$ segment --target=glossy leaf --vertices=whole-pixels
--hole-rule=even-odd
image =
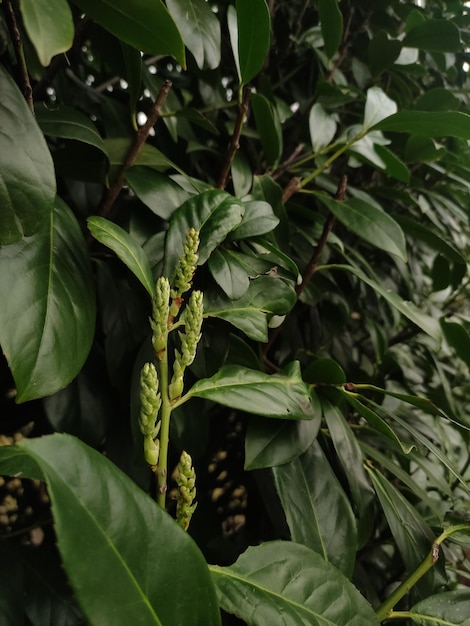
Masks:
[[[462,325],[455,322],[449,322],[442,318],[440,322],[446,339],[452,347],[459,358],[470,368],[470,336],[466,329]]]
[[[177,261],[183,251],[183,243],[190,228],[194,228],[199,231],[200,243],[198,252],[200,265],[205,263],[214,249],[227,237],[228,233],[235,229],[241,222],[244,212],[244,205],[237,199],[222,190],[210,190],[190,198],[173,213],[167,234],[166,243],[164,274],[172,280],[176,267]]]
[[[36,234],[9,246],[0,246],[0,301],[4,303],[0,309],[0,342],[14,377],[18,393],[17,400],[21,402],[45,396],[57,391],[66,385],[77,375],[86,359],[94,336],[95,314],[95,302],[92,272],[87,249],[78,224],[69,208],[57,197],[56,207],[50,218],[49,224]]]
[[[431,249],[441,253],[448,259],[459,264],[465,264],[466,262],[464,257],[458,249],[448,241],[444,239],[422,223],[416,221],[405,215],[397,215],[396,219],[402,228],[406,235],[419,240],[426,244]]]
[[[43,106],[36,107],[36,120],[44,134],[49,136],[75,140],[91,145],[106,154],[105,145],[95,126],[88,117],[71,107],[67,106],[62,106],[58,108],[49,109]]]
[[[80,9],[107,30],[126,43],[149,54],[166,54],[174,56],[181,65],[185,67],[185,60],[184,45],[179,32],[172,18],[161,0],[141,0],[137,3],[130,3],[126,0],[115,0],[111,2],[107,0],[72,0]]]
[[[278,466],[288,462],[304,453],[317,437],[321,422],[321,409],[317,396],[312,391],[311,398],[315,417],[311,420],[304,420],[294,421],[286,420],[282,421],[263,418],[252,418],[249,423],[245,441],[245,469],[250,470]]]
[[[312,107],[309,114],[309,127],[310,137],[312,144],[313,151],[315,152],[328,145],[333,139],[335,135],[337,127],[337,116],[326,112],[321,103],[316,102]]]
[[[157,171],[153,170],[148,167],[135,166],[129,169],[126,174],[126,179],[132,190],[142,202],[148,206],[154,213],[163,219],[168,220],[176,209],[187,200],[190,194],[168,176]]]
[[[356,522],[348,498],[335,475],[318,442],[316,440],[302,455],[281,466],[272,468],[276,488],[282,504],[293,541],[304,545],[316,552],[350,578],[354,567],[356,551]]]
[[[52,213],[55,197],[56,186],[53,162],[43,136],[22,95],[13,80],[4,68],[0,65],[0,125],[2,129],[2,147],[0,154],[0,244],[8,244],[32,235],[48,222]]]
[[[49,65],[51,58],[57,54],[67,51],[72,45],[74,30],[71,10],[66,0],[21,0],[20,5],[25,28],[36,50],[39,59],[43,66]]]
[[[221,41],[220,24],[216,15],[205,0],[166,0],[167,7],[179,30],[186,46],[192,53],[199,68],[214,69],[220,65]]]
[[[245,211],[241,222],[234,231],[231,232],[230,239],[237,240],[265,234],[270,232],[278,225],[280,220],[275,215],[270,205],[264,201],[249,201],[244,203]]]
[[[281,374],[269,375],[262,372],[238,366],[225,366],[210,378],[200,380],[194,384],[188,393],[186,397],[198,397],[214,401],[226,406],[258,415],[275,418],[300,419],[312,419],[314,415],[308,386],[302,379],[298,362],[293,362]]]
[[[217,283],[231,300],[236,300],[242,297],[249,288],[250,281],[245,267],[238,259],[237,253],[230,250],[216,249],[209,258],[208,265],[211,273]]]
[[[424,137],[455,137],[465,139],[470,139],[470,116],[464,113],[453,111],[400,111],[376,124],[375,128],[383,131],[402,132]]]
[[[375,205],[367,203],[356,197],[344,202],[337,201],[323,193],[319,193],[315,195],[336,217],[342,223],[353,232],[374,246],[396,255],[406,262],[407,257],[405,237],[400,227],[394,219]]]
[[[276,164],[282,154],[283,144],[282,132],[277,112],[267,98],[261,94],[255,93],[251,96],[251,105],[256,125],[266,158],[269,164]]]
[[[97,216],[88,217],[88,227],[92,235],[101,243],[113,250],[138,279],[150,295],[153,296],[154,290],[154,282],[150,264],[143,250],[131,236],[119,226],[102,217]]]
[[[395,102],[387,96],[383,90],[379,87],[371,87],[367,92],[363,125],[363,130],[367,130],[373,127],[377,127],[378,123],[397,112],[397,106]]]
[[[246,84],[250,82],[262,68],[269,47],[270,37],[270,21],[269,10],[265,0],[236,0],[236,8],[238,32],[238,55],[240,78],[241,83]]]
[[[320,20],[320,24],[325,46],[325,53],[330,60],[338,49],[342,39],[343,29],[343,17],[338,5],[337,0],[319,0],[318,8]]]
[[[378,75],[390,67],[397,60],[402,48],[402,43],[396,39],[390,39],[385,30],[381,30],[369,41],[368,52],[368,57],[371,70],[374,75]]]
[[[165,171],[169,169],[173,169],[184,175],[184,172],[179,168],[156,148],[148,144],[144,144],[139,152],[135,161],[134,165],[139,166],[146,166],[159,171]],[[130,143],[128,139],[115,138],[103,140],[105,147],[111,166],[117,170],[124,162],[129,151]]]
[[[379,622],[372,608],[347,578],[318,554],[303,546],[290,542],[274,541],[251,547],[230,567],[209,566],[216,586],[220,605],[226,611],[234,614],[245,621],[248,626],[265,626],[282,615],[284,626],[360,626],[378,626]]]
[[[266,342],[268,339],[267,314],[283,315],[293,307],[296,301],[296,295],[292,286],[280,278],[268,276],[259,276],[250,282],[249,290],[241,298],[233,301],[221,295],[210,298],[205,296],[204,309],[205,316],[220,318],[226,320],[244,332],[247,336],[256,341]]]
[[[443,624],[446,626],[469,626],[470,622],[470,592],[466,589],[457,589],[428,597],[412,607],[409,613],[410,619],[420,626],[436,626],[436,624]]]
[[[73,437],[57,435],[24,441],[18,446],[9,446],[10,450],[0,449],[0,469],[28,476],[31,466],[36,466],[33,476],[42,475],[47,483],[51,500],[58,545],[66,572],[82,608],[90,623],[113,626],[134,624],[155,625],[174,623],[219,625],[220,617],[208,570],[203,557],[189,536],[161,508],[105,457]],[[100,593],[96,594],[96,580],[100,580]],[[90,567],[95,574],[90,577]],[[175,557],[179,565],[175,568]]]
[[[439,52],[455,52],[461,49],[461,42],[459,29],[451,20],[443,19],[427,19],[427,20],[413,27],[406,35],[403,41],[403,46],[425,50]]]

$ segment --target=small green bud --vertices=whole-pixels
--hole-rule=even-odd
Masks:
[[[151,327],[153,332],[152,337],[152,343],[156,356],[160,355],[166,349],[167,341],[169,318],[170,313],[169,309],[170,305],[170,286],[167,277],[159,277],[156,283],[155,292],[152,301],[152,317],[150,321]]]
[[[195,484],[196,478],[194,469],[192,465],[192,460],[189,454],[183,451],[175,473],[175,478],[178,488],[177,511],[177,522],[184,530],[188,529],[191,517],[197,505],[196,503],[193,504],[196,494],[196,489]]]
[[[191,295],[190,299],[184,313],[185,333],[180,333],[182,354],[182,363],[186,366],[190,365],[194,360],[196,354],[197,346],[201,336],[201,329],[203,318],[203,295],[201,291],[194,291]]]
[[[199,233],[193,227],[187,232],[186,240],[183,245],[183,253],[178,262],[174,282],[171,291],[171,296],[174,301],[174,305],[179,309],[181,305],[181,298],[182,294],[189,290],[194,273],[196,269],[198,258],[197,250],[199,246]]]
[[[140,380],[140,398],[141,406],[139,419],[141,432],[145,435],[155,438],[158,432],[158,427],[156,425],[158,414],[161,404],[161,395],[158,391],[159,383],[156,368],[152,363],[145,363],[141,371]]]
[[[184,383],[183,378],[184,370],[184,366],[181,360],[181,354],[175,349],[175,358],[173,366],[173,374],[168,390],[169,399],[173,400],[176,398],[180,397],[183,391]]]
[[[154,440],[151,436],[147,435],[144,439],[144,456],[145,460],[149,465],[154,466],[158,465],[159,451],[159,443],[158,439],[154,441]]]

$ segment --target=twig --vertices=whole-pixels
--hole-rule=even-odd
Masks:
[[[301,186],[301,177],[293,177],[287,184],[283,191],[282,200],[284,204],[296,193],[300,190]]]
[[[272,175],[272,177],[275,181],[277,179],[293,165],[295,164],[298,158],[301,154],[305,148],[305,144],[299,144],[292,153],[276,170]]]
[[[298,300],[312,278],[317,268],[319,259],[326,244],[327,240],[336,219],[330,212],[324,225],[320,239],[306,268],[303,274],[302,282],[296,288],[297,301]],[[274,329],[269,338],[268,342],[265,346],[263,352],[263,360],[269,367],[273,367],[267,356],[272,346],[275,342],[281,331],[282,325]],[[344,201],[347,184],[347,175],[342,175],[334,198],[338,201]]]
[[[5,0],[6,18],[19,68],[22,85],[23,93],[29,107],[34,115],[34,106],[32,94],[32,90],[26,64],[21,36],[19,31],[15,13],[10,0]]]
[[[247,88],[243,100],[239,105],[237,118],[234,130],[227,154],[225,162],[219,177],[217,188],[222,190],[226,187],[231,166],[237,150],[239,149],[239,141],[243,125],[248,108],[248,106],[252,91],[251,88]]]
[[[160,116],[171,86],[171,82],[167,80],[163,84],[151,109],[146,122],[137,132],[135,139],[128,152],[115,181],[109,188],[103,200],[99,214],[102,217],[106,217],[109,213],[120,192],[124,185],[126,172],[134,163],[148,136],[151,129],[155,124]]]

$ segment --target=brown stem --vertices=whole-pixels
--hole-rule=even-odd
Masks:
[[[239,141],[243,125],[248,108],[248,106],[252,91],[251,88],[247,88],[243,99],[238,108],[238,113],[234,130],[227,154],[225,162],[219,177],[219,180],[217,186],[218,189],[224,189],[227,184],[231,166],[236,153],[239,148]]]
[[[305,144],[299,144],[288,158],[280,165],[272,175],[272,177],[275,181],[277,179],[291,167],[295,163],[302,153],[305,147]]]
[[[34,115],[34,106],[32,94],[32,90],[25,60],[23,46],[20,33],[17,22],[16,17],[12,4],[10,0],[5,0],[5,10],[6,19],[10,33],[20,73],[20,77],[24,96],[31,111]]]
[[[335,217],[330,212],[325,222],[320,239],[303,274],[302,282],[296,288],[297,301],[298,300],[312,278],[317,268],[319,259],[327,242],[327,240],[335,221]],[[267,356],[272,346],[275,342],[281,331],[282,325],[274,329],[269,338],[269,340],[263,351],[263,360],[269,367],[273,367]],[[343,175],[340,180],[334,198],[338,201],[344,201],[347,185],[347,176]]]
[[[163,84],[151,109],[148,115],[146,123],[137,131],[134,142],[132,143],[124,161],[121,166],[116,179],[113,184],[109,187],[102,203],[99,215],[105,218],[109,213],[120,192],[124,185],[126,172],[134,163],[139,153],[147,139],[150,131],[157,121],[160,116],[171,86],[171,82],[167,80]]]
[[[301,177],[293,177],[287,184],[283,191],[282,200],[284,204],[296,193],[300,190],[301,186]]]

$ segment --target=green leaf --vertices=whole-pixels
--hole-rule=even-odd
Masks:
[[[251,470],[282,465],[303,454],[316,438],[318,434],[321,422],[321,407],[315,393],[311,391],[311,398],[314,412],[316,416],[311,420],[274,420],[261,417],[252,417],[249,423],[245,441],[245,470]]]
[[[248,289],[250,282],[245,266],[239,261],[237,252],[221,248],[215,250],[211,255],[208,262],[210,271],[217,283],[231,300],[236,300],[242,297]]]
[[[216,586],[220,605],[226,611],[234,614],[245,621],[248,626],[265,626],[282,615],[283,626],[344,626],[378,626],[379,622],[372,608],[348,579],[318,554],[301,545],[292,542],[275,541],[248,548],[231,567],[209,566]]]
[[[308,385],[303,382],[298,362],[293,362],[285,369],[284,373],[269,375],[262,372],[239,366],[224,366],[215,375],[210,378],[200,380],[193,385],[185,397],[198,397],[210,400],[226,406],[257,415],[275,418],[298,419],[312,419],[314,415]]]
[[[373,127],[378,128],[378,123],[397,112],[397,104],[387,96],[380,87],[373,87],[367,90],[367,93],[362,131],[366,131]]]
[[[98,23],[118,38],[130,45],[146,53],[156,55],[172,55],[185,69],[186,65],[183,40],[173,20],[161,0],[141,0],[137,3],[125,0],[78,0],[72,0],[76,5]]]
[[[383,286],[369,278],[364,272],[358,268],[346,265],[329,265],[329,269],[340,269],[352,273],[375,290],[380,295],[394,308],[437,341],[441,341],[442,335],[438,321],[433,318],[421,312],[415,304],[410,301],[404,301],[394,292],[383,287]]]
[[[136,107],[142,92],[142,88],[143,66],[142,57],[139,51],[123,42],[124,41],[120,41],[125,67],[125,78],[128,84],[129,101],[131,117],[134,127],[137,131],[136,111]]]
[[[87,221],[89,229],[92,235],[101,243],[112,249],[138,279],[152,298],[154,292],[154,282],[150,264],[143,250],[131,236],[119,226],[104,218],[97,216],[91,216]]]
[[[54,137],[58,137],[75,140],[91,145],[106,154],[105,145],[95,126],[88,117],[71,107],[65,106],[61,106],[55,109],[50,109],[39,105],[36,109],[36,120],[44,134]]]
[[[272,208],[266,201],[253,201],[244,202],[245,211],[241,223],[230,234],[230,240],[238,240],[246,238],[253,237],[271,232],[280,222],[279,218],[275,216]]]
[[[159,171],[165,171],[169,169],[173,169],[183,175],[186,176],[182,170],[165,156],[164,154],[154,147],[148,144],[144,144],[139,152],[134,164],[136,166],[146,166]],[[114,179],[118,168],[124,163],[131,144],[128,139],[118,138],[104,139],[104,144],[111,166],[115,171],[110,174],[110,178]]]
[[[220,625],[220,617],[208,569],[203,557],[189,535],[180,528],[173,519],[105,457],[71,436],[55,434],[51,436],[25,440],[18,446],[8,446],[10,450],[0,449],[0,470],[28,476],[31,465],[37,468],[33,475],[42,474],[48,486],[58,544],[64,566],[77,598],[90,623],[102,626],[159,625],[174,623]],[[100,580],[99,594],[96,593],[96,580]]]
[[[431,596],[413,606],[409,613],[409,617],[420,626],[470,626],[470,591],[467,589],[458,589]]]
[[[0,300],[3,304],[0,308],[0,343],[9,363],[18,390],[17,401],[22,402],[54,393],[66,385],[78,374],[86,359],[94,336],[95,316],[95,300],[92,271],[88,252],[79,225],[69,208],[57,197],[56,206],[46,227],[34,235],[9,246],[0,246]]]
[[[214,69],[220,65],[221,49],[221,39],[220,24],[215,13],[211,9],[209,4],[204,0],[166,0],[167,7],[179,30],[186,46],[192,53],[199,68]]]
[[[278,277],[260,276],[250,282],[249,290],[238,300],[232,300],[223,296],[209,297],[206,291],[204,302],[204,316],[220,318],[226,320],[244,332],[247,336],[256,341],[266,342],[268,338],[267,327],[267,314],[284,315],[294,306],[296,299],[295,291],[291,285]]]
[[[403,161],[389,149],[382,145],[375,145],[374,150],[384,164],[384,171],[391,177],[404,183],[408,183],[410,179],[410,171]]]
[[[445,149],[442,147],[438,147],[433,139],[428,137],[422,137],[411,135],[406,143],[404,160],[409,163],[419,163],[433,161],[440,159],[445,156]]]
[[[338,5],[337,0],[319,0],[318,7],[321,30],[323,36],[325,47],[325,53],[330,60],[338,49],[342,39],[343,31],[343,17]]]
[[[0,152],[0,244],[6,244],[15,242],[38,231],[50,218],[54,205],[56,186],[53,162],[43,136],[22,95],[14,82],[4,68],[0,64],[0,126],[2,130],[2,148]]]
[[[374,246],[396,255],[406,262],[407,257],[405,237],[400,227],[394,219],[375,205],[366,202],[358,198],[352,198],[341,203],[324,193],[320,192],[314,195],[335,215],[338,220],[353,232]]]
[[[238,31],[238,50],[237,52],[239,64],[240,82],[247,85],[258,73],[262,67],[269,48],[270,38],[270,19],[269,10],[265,0],[236,0],[236,7]]]
[[[355,561],[357,536],[355,519],[348,498],[335,475],[318,442],[314,441],[312,445],[300,456],[287,463],[272,469],[276,488],[284,510],[293,541],[304,545],[321,555],[325,560],[331,563],[350,579]]]
[[[20,624],[24,624],[24,600],[25,596],[24,585],[23,567],[22,563],[18,557],[17,549],[13,545],[2,539],[0,543],[0,623],[7,625]]]
[[[399,132],[403,132],[425,137],[455,137],[465,139],[470,139],[470,116],[464,113],[453,111],[401,111],[390,116],[376,124],[375,128],[384,131]]]
[[[157,215],[163,219],[169,220],[174,211],[192,195],[185,190],[168,176],[152,169],[148,167],[135,166],[126,171],[126,180],[130,187],[137,197]]]
[[[199,255],[198,265],[204,264],[217,246],[224,241],[228,234],[240,224],[244,213],[244,205],[236,198],[223,191],[217,190],[209,190],[198,195],[191,197],[174,212],[171,218],[166,239],[164,274],[171,280],[176,269],[177,262],[183,251],[183,243],[190,228],[194,228],[199,231],[200,238]]]
[[[416,240],[422,241],[430,248],[440,253],[453,262],[460,264],[466,264],[465,258],[457,248],[428,228],[421,222],[416,221],[409,217],[404,215],[397,215],[396,220],[404,230],[405,234]]]
[[[252,187],[253,181],[253,176],[250,164],[244,154],[238,150],[236,153],[231,166],[231,174],[235,196],[241,198],[247,194],[248,194]]]
[[[461,50],[461,41],[459,29],[453,22],[448,19],[429,19],[416,25],[408,32],[402,43],[404,47],[417,48],[424,50],[438,52],[457,52]]]
[[[309,130],[313,151],[316,152],[329,144],[333,139],[337,129],[337,116],[326,112],[321,103],[315,103],[312,107],[309,114]]]
[[[251,105],[256,125],[264,152],[267,160],[270,165],[276,164],[282,153],[283,146],[282,131],[279,118],[277,112],[268,99],[261,94],[255,93],[251,96]]]
[[[35,48],[39,59],[43,66],[48,66],[53,56],[66,51],[72,46],[74,31],[72,13],[66,0],[19,0],[25,29]]]
[[[390,67],[398,57],[402,48],[402,43],[398,40],[394,39],[390,39],[386,31],[381,29],[369,42],[368,53],[369,66],[374,76],[377,76]]]
[[[459,358],[470,368],[470,336],[466,329],[460,324],[453,322],[448,322],[445,318],[441,318],[440,323],[447,341],[452,347]]]

